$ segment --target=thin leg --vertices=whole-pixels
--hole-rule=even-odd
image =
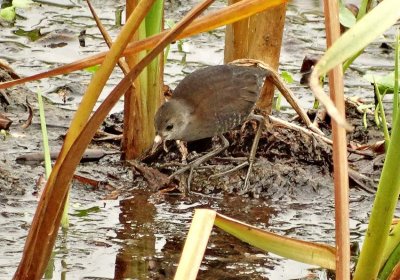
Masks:
[[[245,181],[243,188],[241,192],[242,194],[247,193],[250,174],[253,166],[259,142],[261,135],[262,130],[264,126],[264,123],[265,119],[263,116],[259,115],[252,114],[251,113],[250,118],[257,120],[259,124],[258,127],[257,131],[255,135],[250,153],[248,160],[249,165],[246,176]]]
[[[186,142],[180,141],[181,140],[176,140],[177,145],[180,152],[182,156],[182,163],[187,164],[187,161],[188,151],[186,146]]]
[[[244,184],[242,189],[239,194],[243,194],[247,192],[248,190],[249,179],[250,175],[254,162],[258,145],[261,135],[262,130],[264,127],[265,119],[263,116],[254,114],[250,114],[248,118],[256,120],[258,122],[258,126],[253,142],[248,159],[244,162],[235,167],[224,172],[213,175],[210,176],[210,178],[220,177],[221,176],[226,175],[233,172],[245,167],[248,166],[247,174],[246,175]]]
[[[245,161],[231,169],[225,171],[220,173],[211,175],[209,178],[215,178],[227,175],[243,168],[249,165],[249,161],[247,160],[245,160]]]
[[[204,162],[220,153],[224,150],[229,146],[229,143],[227,139],[221,134],[219,135],[218,135],[222,143],[222,147],[221,147],[210,152],[204,155],[190,163],[186,166],[178,170],[169,176],[170,179],[176,176],[177,175],[181,174],[188,170],[190,170],[188,178],[187,187],[188,194],[190,191],[190,185],[193,175],[193,173],[194,169]]]

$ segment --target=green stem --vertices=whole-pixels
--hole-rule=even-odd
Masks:
[[[397,223],[391,230],[387,241],[385,246],[385,250],[383,256],[382,263],[386,263],[387,261],[393,253],[396,248],[400,243],[400,223]],[[383,268],[382,271],[384,270]]]
[[[40,92],[38,92],[38,100],[39,108],[40,122],[42,134],[42,137],[43,149],[45,166],[46,180],[49,178],[52,168],[51,163],[51,159],[49,145],[47,129],[47,125],[46,124],[44,108],[42,96]]]
[[[343,73],[347,72],[346,71],[354,61],[356,59],[363,53],[364,49],[359,50],[356,54],[352,56],[344,62],[343,67]]]
[[[280,94],[279,92],[276,100],[275,107],[276,111],[277,111],[279,112],[281,108],[281,103],[282,97],[281,93]]]
[[[394,267],[396,266],[400,259],[400,243],[398,243],[396,247],[393,251],[389,258],[385,264],[382,270],[379,275],[378,279],[387,279],[390,275]]]
[[[399,101],[399,96],[398,98],[399,90],[399,42],[400,37],[399,34],[399,30],[397,30],[397,34],[395,42],[395,62],[394,81],[394,86],[393,105],[393,119],[396,119],[398,113]]]
[[[358,261],[354,277],[354,280],[376,279],[379,271],[382,265],[383,256],[393,216],[398,200],[400,189],[400,176],[398,176],[400,169],[400,119],[398,114],[394,122],[390,144],[387,153],[373,207],[371,212],[370,221],[366,234],[360,257]]]
[[[348,59],[347,59],[343,65],[343,73],[347,72],[346,71],[354,61],[357,58],[363,53],[364,49],[362,49]],[[367,13],[367,9],[369,0],[363,0],[361,3],[358,14],[357,15],[357,21],[358,21]]]
[[[381,119],[382,127],[384,135],[385,143],[385,151],[388,151],[388,149],[390,142],[390,136],[387,125],[385,113],[382,100],[382,96],[380,93],[377,83],[374,80],[375,92],[378,102],[379,110]]]
[[[69,214],[68,216],[69,206],[70,196],[70,192],[68,192],[67,197],[64,208],[63,213],[61,219],[61,225],[62,229],[68,229],[69,227]]]
[[[44,107],[41,93],[39,91],[38,94],[38,98],[39,110],[40,120],[42,135],[43,148],[45,165],[46,180],[48,179],[52,170],[50,153],[48,137],[47,128],[45,117]],[[61,222],[61,226],[65,229],[69,227],[68,207],[69,203],[69,194],[68,192],[68,196],[64,209]]]
[[[367,12],[367,8],[369,0],[363,0],[361,3],[358,14],[357,15],[357,21],[359,21]]]

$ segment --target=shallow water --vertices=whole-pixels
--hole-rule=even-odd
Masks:
[[[117,164],[118,156],[110,156],[101,160],[99,164],[82,164],[78,171],[82,174],[111,182],[117,187],[122,188],[127,196],[116,200],[102,200],[107,189],[93,190],[75,182],[72,188],[71,209],[71,225],[69,231],[61,232],[45,279],[172,279],[188,228],[195,208],[212,208],[222,213],[280,234],[305,240],[334,244],[334,214],[332,184],[329,177],[318,186],[305,186],[303,182],[298,182],[299,189],[281,189],[272,182],[264,182],[270,191],[260,199],[249,198],[221,193],[208,196],[195,194],[189,197],[155,194],[132,185],[133,177],[131,169]],[[57,6],[45,4],[17,12],[26,19],[19,19],[14,26],[3,27],[0,33],[0,58],[6,59],[19,75],[30,75],[84,57],[88,54],[107,49],[86,7],[85,1],[62,1],[65,6]],[[36,207],[35,180],[43,171],[42,167],[15,164],[14,159],[20,150],[40,150],[40,138],[31,140],[24,135],[9,150],[6,142],[0,142],[1,159],[13,166],[14,174],[0,173],[1,176],[25,176],[25,189],[11,189],[13,185],[0,188],[0,279],[11,279],[21,256],[26,235]],[[210,240],[198,279],[300,279],[312,273],[319,279],[327,279],[326,272],[255,249],[216,229]],[[296,82],[290,86],[300,98],[303,106],[309,109],[314,99],[306,87],[299,85],[301,63],[305,55],[321,55],[325,47],[324,28],[320,1],[291,1],[288,9],[280,69],[293,73]],[[223,29],[184,40],[182,53],[176,44],[172,45],[165,71],[166,83],[173,87],[187,73],[203,65],[221,64],[223,60]],[[380,38],[368,48],[365,54],[357,60],[352,70],[347,73],[346,92],[354,96],[361,95],[368,100],[372,100],[371,89],[368,83],[360,77],[359,71],[366,71],[372,66],[380,72],[391,71],[393,63],[393,53],[387,54],[378,48],[381,41],[390,42],[394,31],[390,30],[387,38]],[[90,79],[90,73],[80,71],[71,75],[47,79],[27,85],[31,90],[42,90],[47,98],[62,108],[75,109],[79,103],[81,91]],[[373,198],[363,191],[351,189],[351,217],[352,240],[360,242],[368,220],[368,214]],[[66,46],[58,48],[47,48],[45,38],[32,42],[26,37],[13,34],[19,29],[29,30],[40,28],[42,33],[58,30],[63,35],[54,37],[55,42],[67,42]],[[114,9],[124,1],[97,1],[91,1],[113,37],[119,32],[114,25]],[[192,6],[194,1],[183,1],[168,3],[167,18],[177,19]],[[53,90],[58,87],[71,84],[80,85],[65,104]],[[104,90],[103,96],[109,92],[122,76],[117,69]],[[86,30],[86,48],[79,47],[77,37],[82,29]],[[60,144],[59,131],[51,131],[51,141]],[[310,176],[323,176],[317,167]],[[222,2],[217,2],[212,8],[220,7]],[[92,209],[83,214],[77,210]],[[116,175],[118,180],[111,178],[110,174]]]

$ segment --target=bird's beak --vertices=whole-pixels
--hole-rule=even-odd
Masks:
[[[163,148],[165,152],[168,152],[168,150],[166,146],[166,142],[160,135],[156,135],[154,139],[153,146],[151,152],[152,153],[154,153],[161,144],[161,143],[163,144]]]

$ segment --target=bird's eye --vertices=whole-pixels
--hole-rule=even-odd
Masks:
[[[166,130],[169,131],[173,129],[173,125],[171,124],[170,124],[166,126]]]

